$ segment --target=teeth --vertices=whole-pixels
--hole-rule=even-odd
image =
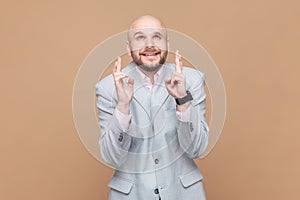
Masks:
[[[157,54],[153,53],[151,54],[143,54],[146,56],[155,56]]]
[[[144,53],[140,55],[147,56],[155,56],[159,54],[159,52],[155,53]]]

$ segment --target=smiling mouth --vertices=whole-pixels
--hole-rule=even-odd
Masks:
[[[160,52],[145,52],[147,53],[142,53],[139,55],[146,56],[150,56],[148,57],[152,56],[155,56],[160,54]]]

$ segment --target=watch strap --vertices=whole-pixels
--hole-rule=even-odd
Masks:
[[[181,98],[176,98],[175,100],[177,105],[181,105],[189,101],[193,100],[193,98],[190,92],[188,90],[186,91],[187,95],[185,97]]]

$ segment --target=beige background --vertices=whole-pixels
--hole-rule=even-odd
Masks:
[[[195,1],[144,1],[35,1],[1,1],[0,12],[1,97],[0,184],[0,199],[57,200],[94,200],[107,199],[108,193],[107,184],[112,175],[112,170],[95,160],[82,145],[75,129],[72,117],[72,89],[77,70],[85,57],[97,44],[113,34],[124,31],[133,19],[144,14],[152,14],[161,18],[169,28],[188,34],[205,47],[218,66],[224,80],[228,102],[226,122],[222,136],[214,149],[207,158],[197,162],[205,176],[204,182],[208,200],[299,199],[300,175],[299,114],[300,110],[299,49],[300,43],[299,10],[299,1],[256,0],[252,1]]]

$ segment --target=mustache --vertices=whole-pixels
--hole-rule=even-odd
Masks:
[[[142,55],[151,54],[153,55],[157,55],[161,53],[161,50],[158,48],[152,47],[154,48],[146,48],[139,52],[141,53],[138,54]]]

